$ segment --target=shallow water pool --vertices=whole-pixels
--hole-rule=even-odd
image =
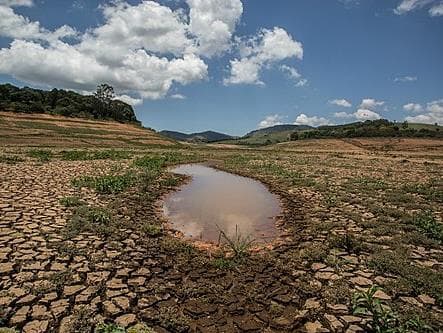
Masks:
[[[165,199],[163,206],[164,213],[174,229],[181,231],[185,237],[207,241],[218,241],[221,229],[230,237],[237,235],[235,230],[243,236],[250,236],[257,241],[264,242],[272,240],[277,234],[277,229],[275,225],[275,217],[281,213],[280,202],[277,196],[273,194],[261,183],[255,180],[215,169],[201,164],[188,164],[175,167],[169,171],[179,174],[191,176],[192,180],[183,186],[176,192],[169,194]]]

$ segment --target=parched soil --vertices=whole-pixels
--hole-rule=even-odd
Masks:
[[[389,151],[353,147],[336,152],[324,142],[314,140],[292,151],[278,145],[262,150],[211,148],[164,149],[131,151],[131,157],[119,160],[63,160],[60,150],[54,149],[50,159],[43,161],[28,156],[26,149],[9,147],[0,152],[0,300],[0,327],[14,327],[25,332],[91,332],[99,322],[114,323],[125,328],[142,322],[157,332],[364,332],[375,326],[372,315],[354,312],[352,298],[374,286],[380,286],[374,297],[391,308],[395,327],[425,332],[424,323],[437,332],[443,325],[443,265],[442,196],[443,150],[439,141],[434,141],[428,158],[424,150],[417,156],[416,149]],[[156,210],[156,200],[179,185],[181,180],[165,172],[167,164],[209,160],[225,170],[259,179],[282,198],[284,209],[281,242],[271,249],[236,257],[228,246],[207,252],[165,230]],[[112,187],[110,193],[71,182],[84,176],[124,175],[137,179],[128,186]],[[133,161],[144,156],[153,157],[172,156],[159,174],[134,166]],[[84,229],[90,217],[83,209],[103,209],[106,213],[93,216],[95,228]],[[83,203],[67,204],[67,197],[74,197]]]
[[[5,112],[0,112],[0,146],[34,146],[59,147],[64,148],[71,147],[113,147],[120,148],[137,147],[149,145],[153,145],[170,146],[175,144],[170,139],[163,137],[151,130],[132,124],[121,123],[113,121],[102,121],[77,118],[72,118],[43,114],[29,114]]]

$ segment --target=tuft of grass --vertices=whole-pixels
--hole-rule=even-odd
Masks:
[[[0,163],[10,164],[10,165],[19,163],[24,161],[25,160],[20,157],[15,155],[0,155]]]
[[[176,187],[179,183],[179,179],[176,177],[172,175],[170,175],[161,181],[161,185],[167,187]]]
[[[190,243],[174,238],[170,237],[165,237],[162,241],[161,245],[164,250],[172,254],[179,254],[184,255],[188,257],[193,257],[196,253],[196,249],[194,245]]]
[[[235,262],[229,259],[223,257],[221,258],[217,258],[211,261],[211,265],[216,268],[220,270],[228,270],[234,267],[235,266]]]
[[[89,232],[109,236],[114,233],[117,228],[117,223],[112,217],[111,212],[103,208],[97,207],[81,206],[76,208],[74,212],[68,221],[66,227],[65,231],[67,237],[73,237],[83,232]]]
[[[68,332],[83,333],[90,333],[91,329],[94,325],[93,314],[91,310],[84,306],[75,309],[71,319],[68,324]]]
[[[127,333],[155,333],[155,331],[151,328],[148,326],[144,324],[140,324],[140,323],[130,327],[127,331]]]
[[[157,237],[163,234],[163,229],[161,226],[153,224],[146,223],[142,225],[140,229],[142,233],[146,234],[152,237]]]
[[[407,252],[405,249],[399,248],[395,251],[380,251],[373,255],[369,262],[369,266],[374,269],[379,273],[384,274],[393,274],[399,277],[389,285],[389,287],[393,293],[408,293],[417,296],[421,294],[427,294],[432,295],[438,300],[443,300],[443,284],[440,283],[443,281],[443,272],[438,272],[426,267],[419,267],[412,264]]]
[[[67,207],[77,207],[85,204],[79,197],[75,196],[68,196],[64,197],[59,200],[60,204],[61,204]]]
[[[69,269],[64,271],[56,272],[50,275],[49,280],[55,287],[57,291],[61,292],[62,291],[64,286],[69,283],[72,282],[73,278],[73,274],[72,270]]]
[[[112,323],[107,323],[109,324],[103,323],[97,325],[94,331],[96,333],[126,333],[125,329],[124,328]]]
[[[433,215],[432,211],[425,211],[414,215],[411,222],[417,229],[428,237],[437,241],[441,243],[443,242],[443,225],[437,221]]]
[[[362,243],[362,239],[349,233],[345,233],[347,234],[340,235],[336,235],[332,236],[329,240],[330,247],[342,249],[349,253],[360,254],[364,249],[364,247]]]
[[[158,171],[159,172],[165,165],[165,159],[162,157],[158,155],[147,155],[136,159],[133,164],[134,164],[134,166],[146,169]]]
[[[28,151],[28,156],[29,156],[36,159],[41,162],[47,162],[51,159],[53,158],[53,154],[51,151],[45,150],[32,150]]]
[[[128,173],[121,175],[115,175],[93,176],[85,176],[74,178],[71,182],[73,186],[78,187],[86,187],[94,189],[97,192],[103,194],[113,194],[121,192],[125,190],[134,183],[134,179],[133,175]]]
[[[237,224],[236,226],[236,231],[233,237],[228,236],[226,233],[217,226],[219,230],[219,244],[223,244],[228,247],[228,248],[234,255],[233,260],[242,260],[249,255],[250,250],[253,245],[255,240],[249,236],[244,236],[239,232]]]
[[[139,173],[138,178],[138,182],[140,190],[140,191],[145,193],[150,191],[155,182],[161,174],[159,170],[153,169],[145,168]]]

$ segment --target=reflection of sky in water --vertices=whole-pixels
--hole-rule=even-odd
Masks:
[[[183,165],[172,170],[173,172],[193,176],[192,181],[184,186],[177,192],[170,194],[166,199],[164,205],[164,212],[175,229],[180,230],[185,236],[199,239],[217,241],[219,235],[218,226],[229,235],[235,235],[236,224],[242,235],[250,235],[257,240],[276,236],[276,230],[273,218],[280,213],[280,208],[278,198],[267,190],[263,184],[251,179],[216,170],[202,165]]]

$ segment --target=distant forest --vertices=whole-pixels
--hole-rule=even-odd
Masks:
[[[0,111],[4,111],[26,113],[44,113],[69,117],[74,117],[94,119],[111,120],[122,122],[126,122],[139,123],[131,106],[121,101],[114,99],[114,91],[112,87],[106,84],[99,85],[94,95],[82,95],[75,92],[58,89],[54,89],[50,91],[46,91],[27,87],[19,88],[10,84],[4,84],[0,86]]]
[[[290,134],[289,139],[292,141],[301,139],[320,138],[344,138],[367,137],[422,137],[443,138],[443,134],[442,127],[437,124],[433,125],[409,124],[408,122],[398,123],[391,122],[385,119],[377,120],[353,123],[343,125],[331,126],[321,126],[315,129],[301,132],[294,132]]]

